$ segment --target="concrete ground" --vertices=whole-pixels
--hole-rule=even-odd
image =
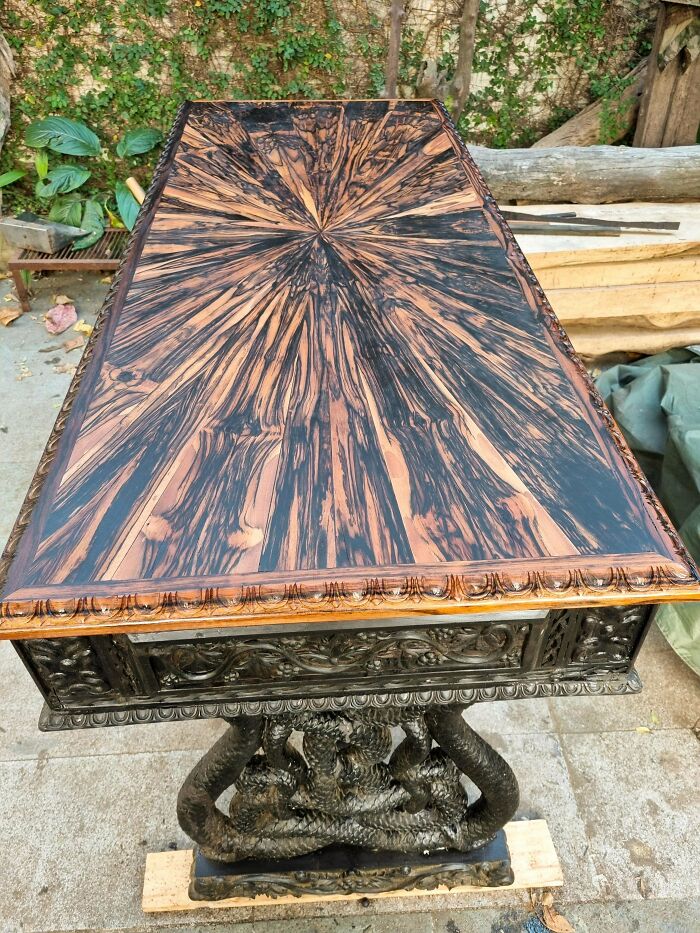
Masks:
[[[539,933],[527,894],[497,890],[470,895],[440,895],[323,905],[298,905],[145,917],[139,908],[145,852],[190,845],[175,820],[175,795],[188,770],[222,730],[218,722],[153,725],[41,735],[36,727],[42,700],[9,644],[2,642],[0,654],[0,933],[66,931],[226,930],[235,933],[482,933]],[[520,701],[474,707],[467,719],[505,754],[521,779],[521,818],[547,818],[567,882],[555,895],[555,905],[578,933],[689,933],[700,930],[700,744],[696,730],[700,714],[700,682],[654,631],[642,651],[639,667],[646,688],[639,696]],[[32,312],[0,331],[0,543],[9,533],[68,384],[80,350],[65,351],[61,343],[76,336],[73,331],[51,338],[41,320],[56,293],[74,298],[80,316],[90,322],[107,286],[95,277],[53,276],[38,281]],[[10,282],[0,280],[0,311],[9,288]]]

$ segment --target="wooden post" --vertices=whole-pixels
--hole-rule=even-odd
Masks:
[[[661,0],[652,50],[650,55],[646,86],[642,97],[634,142],[634,146],[649,147],[691,145],[696,142],[700,118],[700,0],[680,0],[673,2]]]

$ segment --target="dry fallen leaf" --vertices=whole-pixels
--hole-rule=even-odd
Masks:
[[[61,374],[67,373],[74,374],[76,371],[76,365],[68,363],[62,363],[53,367],[53,371],[56,373]]]
[[[74,304],[57,304],[48,311],[45,318],[45,326],[48,332],[54,335],[57,335],[63,332],[76,323],[77,317],[76,310]]]
[[[13,292],[9,292],[3,297],[3,301],[7,303],[13,301],[17,302],[16,301],[18,300],[16,296]]]
[[[24,361],[20,361],[18,365],[19,372],[16,376],[16,381],[22,381],[27,378],[31,377],[33,374],[29,369]]]
[[[574,929],[568,921],[560,914],[556,910],[553,906],[544,905],[543,910],[543,921],[546,927],[554,933],[575,933]]]
[[[85,342],[82,336],[77,337],[63,342],[62,347],[65,352],[69,352],[73,350],[78,348],[83,347]]]
[[[73,299],[66,295],[62,294],[54,296],[54,300],[55,304],[74,304]]]
[[[645,899],[649,897],[650,893],[650,887],[648,882],[642,873],[636,880],[638,889],[641,895]]]
[[[89,336],[93,330],[93,326],[82,319],[80,319],[73,327],[74,330],[85,334]]]
[[[50,345],[46,347],[38,349],[38,353],[47,353],[54,352],[60,349],[62,345],[56,344],[54,345]]]
[[[103,284],[111,284],[112,280],[112,276],[105,276],[98,281]]]
[[[21,316],[22,312],[20,306],[11,306],[13,307],[0,308],[0,324],[7,326]]]
[[[652,732],[652,731],[649,727],[645,726],[639,726],[635,728],[635,731],[640,734],[647,734]]]

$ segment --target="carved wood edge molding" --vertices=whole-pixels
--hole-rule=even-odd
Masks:
[[[406,615],[424,612],[447,612],[468,609],[503,611],[527,608],[557,608],[589,604],[608,605],[699,597],[694,575],[678,573],[678,568],[661,565],[642,571],[620,566],[612,567],[603,575],[577,570],[558,572],[528,571],[519,576],[505,572],[429,577],[408,576],[398,580],[370,578],[360,581],[330,581],[319,590],[317,584],[282,584],[271,586],[214,587],[147,594],[4,602],[0,614],[0,638],[46,637],[69,628],[68,634],[115,633],[152,626],[161,630],[226,621],[234,626],[256,620],[315,619],[346,613],[358,617],[358,613]]]
[[[374,694],[346,695],[331,697],[170,705],[112,710],[95,710],[87,712],[55,711],[44,705],[40,716],[39,727],[41,731],[47,731],[219,718],[231,718],[244,715],[286,716],[305,712],[352,712],[357,710],[439,705],[468,706],[478,702],[569,696],[601,696],[639,693],[643,687],[636,670],[632,669],[623,677],[583,681],[557,681],[537,683],[518,683],[484,687]]]

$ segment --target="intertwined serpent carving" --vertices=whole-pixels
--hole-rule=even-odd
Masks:
[[[345,714],[311,713],[280,717],[244,716],[229,720],[229,729],[188,775],[177,802],[180,825],[200,846],[207,858],[230,862],[248,858],[291,858],[337,843],[388,851],[414,853],[447,849],[466,852],[485,844],[511,818],[518,804],[518,786],[511,768],[462,718],[463,707],[432,707],[421,709],[367,710]],[[235,789],[227,815],[216,807],[217,798],[233,784]],[[466,774],[482,792],[471,804],[461,779]],[[393,750],[392,728],[398,725],[405,736]]]

